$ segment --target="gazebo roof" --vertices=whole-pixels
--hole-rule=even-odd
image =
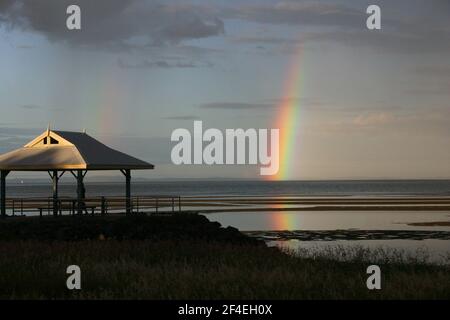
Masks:
[[[102,170],[141,169],[154,169],[153,165],[123,153],[110,148],[85,133],[76,132],[47,130],[23,147],[7,153],[0,155],[0,170],[19,171],[36,171],[59,170]]]

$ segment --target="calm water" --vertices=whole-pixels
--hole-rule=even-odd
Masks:
[[[407,225],[410,223],[417,222],[450,221],[450,211],[300,211],[296,212],[276,211],[269,212],[236,212],[212,213],[206,214],[209,220],[219,222],[224,226],[232,226],[244,231],[319,230],[334,230],[349,229],[372,230],[429,230],[450,231],[450,227],[444,226],[423,227]],[[285,241],[270,241],[269,244],[292,249],[305,248],[312,248],[318,250],[333,246],[353,247],[360,246],[372,248],[383,247],[389,249],[401,250],[412,256],[425,253],[429,256],[430,262],[441,262],[450,263],[450,241],[433,239],[421,240],[410,240],[397,239],[393,240],[368,240],[304,241],[293,240]]]
[[[132,191],[134,195],[179,195],[183,196],[194,195],[264,195],[328,196],[332,195],[347,196],[353,196],[388,195],[392,196],[403,195],[450,195],[450,180],[381,181],[364,181],[359,181],[238,181],[169,181],[165,182],[137,181],[132,183]],[[52,191],[50,181],[46,183],[24,180],[22,184],[17,180],[11,180],[8,185],[8,196],[22,197],[37,196],[50,196]],[[94,183],[86,182],[87,196],[110,195],[122,195],[124,191],[124,184],[117,182]],[[66,196],[75,196],[75,182],[67,178],[60,184],[60,194]]]
[[[435,226],[431,227],[411,226],[408,224],[418,222],[450,221],[450,211],[359,211],[340,211],[285,211],[255,212],[227,212],[211,213],[205,214],[209,220],[220,222],[224,226],[232,226],[237,228],[242,231],[268,231],[273,230],[277,231],[288,230],[334,230],[349,229],[372,230],[435,230],[450,231],[450,227],[446,226]]]

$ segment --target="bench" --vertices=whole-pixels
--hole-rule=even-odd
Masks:
[[[57,207],[60,215],[62,214],[62,211],[68,211],[72,213],[73,214],[78,211],[78,207],[75,205],[70,206],[66,205],[60,205]],[[82,211],[86,212],[86,214],[88,214],[88,210],[91,211],[91,214],[94,215],[96,207],[98,207],[94,205],[82,205],[81,208]],[[51,206],[45,206],[41,207],[38,207],[39,215],[42,217],[44,211],[46,211],[49,213],[53,213],[53,207]]]

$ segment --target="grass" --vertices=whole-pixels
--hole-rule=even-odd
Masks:
[[[181,217],[133,217],[104,219],[88,217],[80,220],[69,218],[41,220],[14,220],[0,222],[0,299],[7,299],[450,299],[450,271],[448,266],[429,265],[423,260],[413,260],[399,252],[394,253],[386,252],[382,254],[361,248],[350,254],[343,248],[336,247],[329,252],[320,253],[310,250],[300,251],[293,255],[248,239],[234,229],[225,229],[198,216]],[[382,271],[382,290],[369,291],[366,287],[366,267],[372,263],[378,263]],[[66,267],[73,264],[79,265],[82,271],[82,289],[71,291],[66,288]],[[83,233],[65,233],[72,224],[77,224]],[[27,237],[18,238],[17,230],[25,230],[29,232]],[[65,239],[53,240],[50,235],[56,235]],[[54,231],[59,225],[63,233]],[[145,232],[154,230],[151,236]],[[98,236],[101,231],[104,237]]]
[[[382,265],[392,264],[399,265],[428,266],[440,266],[444,268],[450,268],[450,253],[442,254],[434,259],[426,247],[420,247],[412,251],[406,251],[402,249],[389,248],[381,245],[374,248],[369,248],[361,245],[349,246],[338,245],[334,245],[306,248],[302,248],[295,250],[282,248],[282,251],[288,254],[300,256],[304,258],[317,259],[325,259],[353,263],[363,262]]]

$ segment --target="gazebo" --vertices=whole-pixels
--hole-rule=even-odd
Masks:
[[[54,214],[58,214],[58,181],[65,172],[69,172],[77,179],[77,207],[78,213],[82,213],[82,204],[84,197],[84,177],[88,171],[99,170],[119,170],[125,177],[125,184],[126,212],[131,213],[131,170],[154,169],[154,165],[108,147],[84,132],[55,131],[48,129],[46,131],[21,148],[11,151],[0,156],[1,185],[0,212],[2,217],[6,217],[6,177],[12,171],[48,171],[53,183],[53,208]]]

